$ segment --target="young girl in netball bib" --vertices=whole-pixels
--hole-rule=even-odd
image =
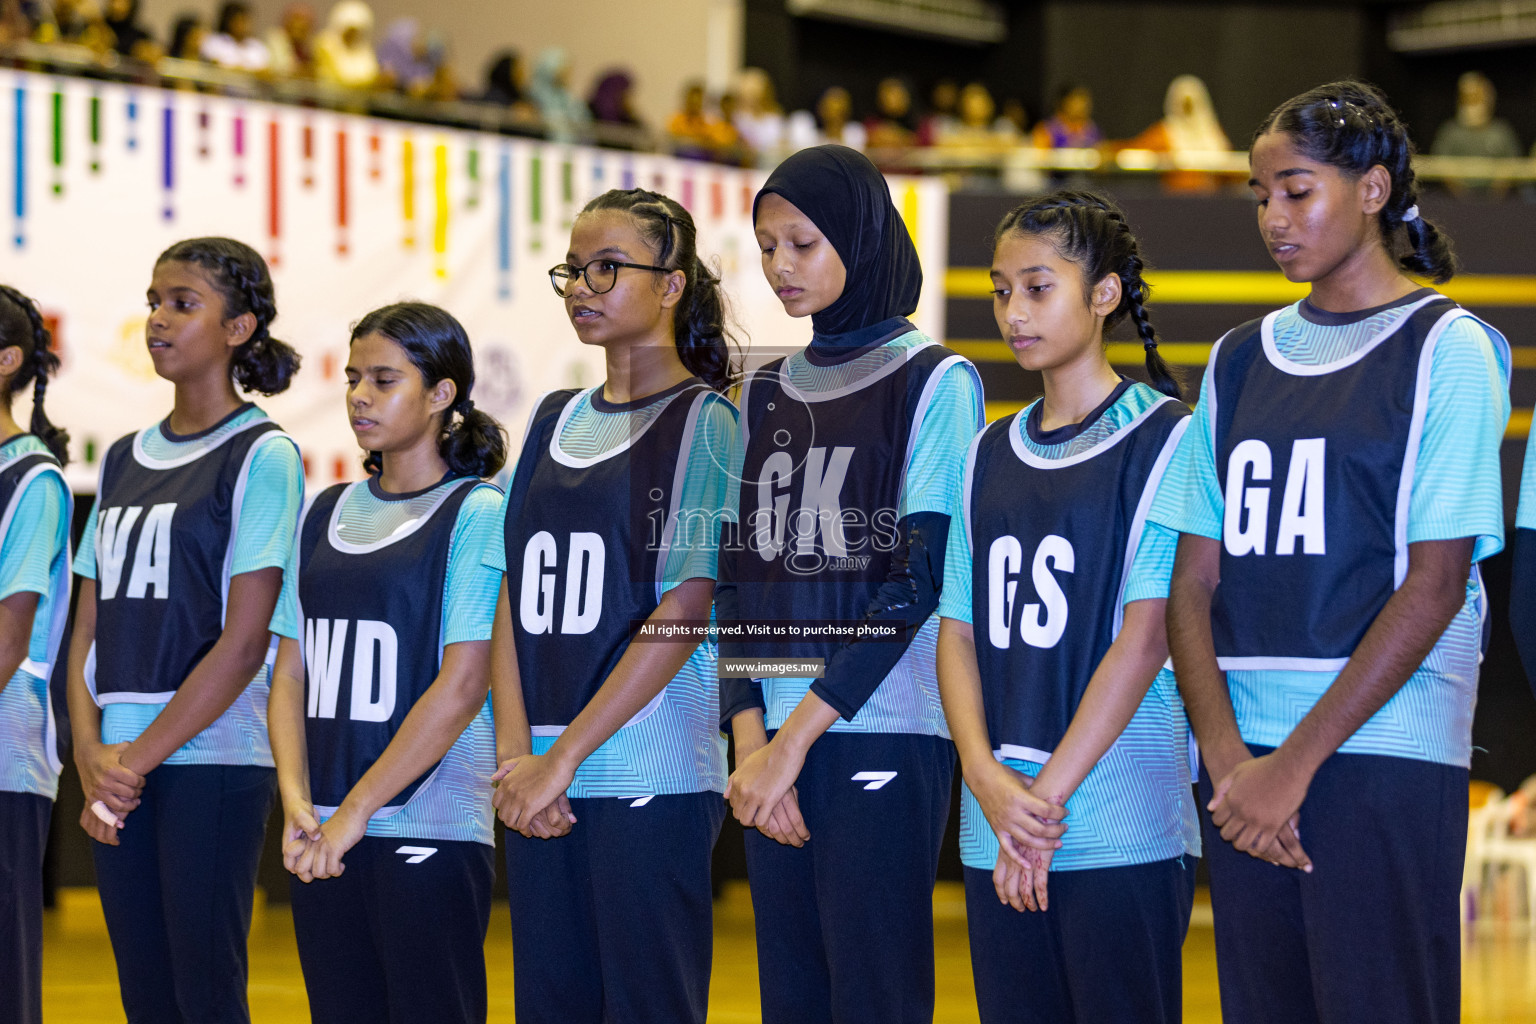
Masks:
[[[1164,609],[1177,535],[1144,519],[1190,414],[1155,347],[1137,241],[1119,208],[1093,193],[1059,192],[1025,203],[1008,214],[997,229],[991,273],[997,325],[1021,366],[1043,374],[1044,397],[986,429],[972,444],[956,502],[964,511],[950,529],[939,638],[939,682],[965,781],[961,834],[973,970],[983,1022],[1176,1021],[1182,1019],[1180,951],[1191,911],[1198,837],[1187,753],[1188,729],[1167,658]],[[1129,317],[1145,347],[1150,386],[1117,375],[1104,353],[1104,332]]]
[[[966,446],[981,424],[982,398],[974,366],[925,337],[907,318],[916,308],[922,277],[915,248],[880,173],[866,157],[841,146],[822,146],[797,153],[775,169],[756,198],[753,218],[765,276],[791,317],[812,317],[812,343],[750,374],[741,391],[743,465],[733,504],[739,530],[723,546],[719,614],[723,626],[758,626],[782,632],[721,647],[728,654],[821,661],[821,675],[723,681],[722,714],[734,732],[738,756],[728,792],[737,820],[758,830],[745,836],[757,934],[763,1017],[766,1022],[929,1021],[934,1009],[932,890],[948,808],[954,760],[936,686],[934,650],[945,547]]]
[[[70,581],[68,540],[73,498],[59,470],[67,460],[68,433],[50,423],[44,408],[45,388],[60,363],[50,348],[51,337],[33,300],[12,288],[0,286],[0,745],[7,753],[0,767],[0,905],[0,1019],[35,1024],[41,1021],[43,857],[61,765],[51,673],[68,607]],[[30,385],[32,389],[31,431],[24,431],[11,414],[12,398]]]
[[[75,570],[83,578],[70,651],[69,703],[75,753],[87,804],[81,824],[93,838],[97,878],[128,1021],[246,1021],[246,950],[257,864],[276,781],[266,731],[268,631],[304,490],[298,447],[242,391],[273,395],[286,389],[300,362],[297,352],[268,334],[276,313],[271,278],[260,255],[230,238],[203,238],[179,242],[159,256],[148,291],[147,347],[157,374],[175,385],[170,416],[115,443],[107,452]]]
[[[284,810],[284,864],[296,876],[292,886],[294,921],[312,1017],[316,1022],[484,1022],[487,1008],[483,947],[494,872],[489,777],[495,766],[488,686],[490,631],[500,576],[482,566],[483,550],[499,529],[500,492],[480,479],[497,473],[505,459],[505,441],[497,421],[473,406],[473,353],[461,324],[439,307],[409,301],[372,311],[354,326],[346,371],[348,416],[365,459],[366,480],[330,487],[313,499],[303,517],[272,631],[281,636],[268,715]]]
[[[724,813],[725,749],[719,730],[715,646],[701,641],[710,618],[722,510],[736,441],[736,410],[722,394],[732,383],[727,331],[718,280],[699,257],[694,221],[676,201],[637,189],[605,193],[586,206],[572,228],[569,253],[550,275],[581,343],[602,348],[608,373],[602,386],[552,392],[536,401],[506,503],[504,539],[489,555],[505,582],[497,612],[492,673],[499,768],[495,805],[506,826],[517,1019],[529,1022],[705,1021],[712,948],[710,862]],[[681,635],[650,632],[662,623],[682,627]]]
[[[1178,680],[1203,757],[1201,781],[1224,1019],[1235,1021],[1453,1022],[1460,1016],[1459,894],[1467,824],[1468,770],[1485,598],[1476,565],[1504,544],[1498,453],[1508,413],[1509,346],[1496,331],[1409,275],[1445,282],[1456,269],[1449,242],[1420,209],[1408,130],[1377,89],[1341,81],[1292,98],[1265,119],[1252,141],[1250,181],[1261,240],[1288,279],[1310,285],[1307,298],[1228,332],[1213,348],[1196,410],[1150,518],[1181,533],[1168,607],[1170,645]]]

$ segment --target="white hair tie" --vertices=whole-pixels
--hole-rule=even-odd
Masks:
[[[1419,209],[1416,204],[1409,207],[1402,216],[1402,223],[1406,224],[1419,218]]]

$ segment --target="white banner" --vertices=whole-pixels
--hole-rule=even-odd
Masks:
[[[34,297],[53,321],[64,369],[47,393],[50,417],[73,433],[70,482],[79,491],[93,491],[100,458],[115,439],[169,413],[172,387],[155,376],[144,343],[145,295],[156,255],[178,239],[208,235],[231,236],[255,247],[271,264],[279,313],[271,332],[303,353],[304,367],[286,394],[256,400],[302,443],[310,489],[361,476],[360,457],[343,412],[348,325],[379,305],[409,298],[440,304],[464,323],[476,351],[476,405],[503,420],[516,451],[533,398],[547,389],[596,384],[603,376],[602,353],[580,345],[547,281],[547,269],[563,260],[572,220],[586,200],[609,188],[639,186],[665,192],[689,207],[699,227],[701,255],[718,262],[736,321],[758,351],[795,347],[809,340],[809,323],[788,318],[762,277],[750,221],[750,202],[763,174],[648,155],[575,147],[198,94],[17,72],[0,73],[0,202],[11,230],[0,236],[0,280]],[[932,337],[943,338],[948,197],[941,182],[892,178],[893,197],[913,230],[929,282],[916,320]],[[15,415],[25,426],[30,400],[19,395]]]

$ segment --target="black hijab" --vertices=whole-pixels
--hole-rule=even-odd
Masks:
[[[915,312],[922,284],[922,274],[917,252],[880,171],[864,154],[840,145],[821,145],[794,153],[774,170],[754,200],[753,218],[764,194],[778,194],[802,212],[823,232],[843,262],[847,276],[842,295],[829,306],[811,317],[817,336],[843,335]]]

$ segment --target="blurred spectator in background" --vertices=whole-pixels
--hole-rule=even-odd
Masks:
[[[576,142],[587,134],[591,121],[591,114],[586,104],[570,92],[569,84],[569,59],[565,49],[551,46],[541,52],[533,73],[529,91],[543,121],[549,138],[561,142]]]
[[[993,127],[1000,133],[1008,135],[1017,139],[1023,139],[1028,133],[1028,116],[1023,101],[1017,97],[1009,97],[1002,105]]]
[[[1521,147],[1513,129],[1505,119],[1494,116],[1497,92],[1490,80],[1480,72],[1470,71],[1461,75],[1458,81],[1456,117],[1441,124],[1435,136],[1431,150],[1434,156],[1461,157],[1517,157],[1521,155]],[[1508,188],[1508,182],[1499,182],[1489,179],[1448,179],[1445,186],[1454,193],[1463,194],[1469,191],[1489,191],[1501,194]]]
[[[1122,147],[1144,149],[1178,157],[1231,151],[1230,143],[1218,120],[1206,85],[1198,76],[1184,74],[1172,80],[1165,95],[1164,117]],[[1161,176],[1165,189],[1172,192],[1189,193],[1213,192],[1217,189],[1221,180],[1218,174],[1197,170],[1173,170]]]
[[[1083,84],[1070,84],[1060,88],[1054,111],[1050,117],[1037,124],[1032,135],[1035,147],[1044,149],[1089,148],[1096,146],[1103,141],[1102,133],[1092,118],[1093,103],[1091,91]]]
[[[100,7],[92,0],[56,0],[48,7],[39,9],[33,35],[36,42],[48,44],[71,44],[84,46],[99,54],[109,53],[113,46],[113,37],[103,18]]]
[[[772,79],[762,68],[748,67],[739,72],[734,92],[740,106],[731,120],[746,147],[755,152],[759,163],[776,163],[784,144],[786,119],[776,97]]]
[[[897,77],[887,77],[880,82],[876,91],[876,112],[866,119],[865,128],[869,146],[873,148],[898,148],[912,146],[916,140],[916,121],[913,115],[911,92],[906,82]]]
[[[727,163],[740,163],[746,148],[742,143],[742,136],[723,114],[717,117],[708,111],[702,81],[690,81],[682,92],[682,108],[667,120],[667,131],[677,155],[695,160],[718,160]],[[736,103],[736,98],[731,97],[731,107]]]
[[[254,34],[252,16],[249,6],[239,0],[223,3],[218,16],[217,31],[203,39],[201,50],[203,58],[222,67],[253,72],[264,72],[270,67],[270,54],[264,42]]]
[[[321,81],[350,88],[365,89],[374,87],[379,78],[379,66],[371,39],[374,23],[373,11],[363,0],[342,0],[330,10],[326,29],[319,34],[315,43],[316,77]]]
[[[957,126],[958,118],[956,113],[959,101],[960,89],[954,81],[945,79],[936,83],[931,90],[929,109],[918,128],[918,141],[920,145],[936,145],[942,136]]]
[[[139,0],[107,0],[104,12],[104,21],[113,34],[113,49],[123,56],[153,60],[158,54],[158,47],[152,37],[138,22]]]
[[[533,118],[537,116],[536,110],[527,93],[527,76],[526,67],[519,53],[511,49],[501,51],[494,56],[486,71],[485,89],[480,98],[481,102],[506,107],[518,115]]]
[[[588,105],[594,120],[598,123],[640,127],[642,123],[634,111],[633,96],[633,78],[627,71],[611,69],[600,76],[592,91]]]
[[[29,40],[34,32],[31,20],[23,9],[19,0],[0,0],[0,42],[7,43]]]
[[[816,119],[819,132],[818,143],[838,144],[861,150],[865,147],[867,140],[863,125],[853,119],[853,108],[849,91],[841,86],[834,86],[824,91],[817,104]]]
[[[202,62],[202,44],[207,35],[207,31],[199,16],[194,14],[183,14],[177,18],[173,25],[170,45],[168,50],[169,56],[178,59]]]
[[[945,147],[988,148],[1005,148],[1013,143],[1011,135],[1005,132],[999,132],[995,124],[995,103],[987,87],[979,82],[972,82],[961,90],[958,103],[959,120],[947,131],[938,136],[938,144]]]
[[[307,79],[314,77],[315,63],[314,29],[316,21],[315,10],[308,3],[291,3],[283,9],[280,24],[271,28],[265,35],[273,73],[281,77]]]
[[[433,54],[429,49],[427,39],[417,19],[408,16],[398,18],[390,24],[376,50],[381,79],[386,81],[403,94],[416,98],[422,98],[432,86],[442,53]]]
[[[701,148],[708,144],[709,124],[705,108],[706,94],[702,81],[692,81],[685,84],[680,108],[668,119],[667,130],[674,143]]]

